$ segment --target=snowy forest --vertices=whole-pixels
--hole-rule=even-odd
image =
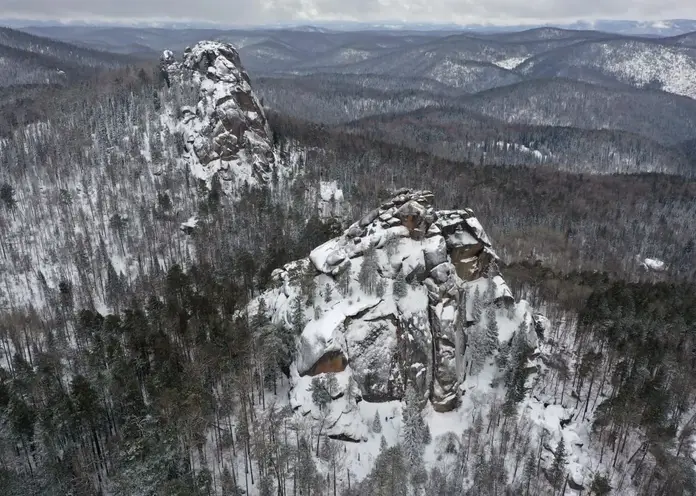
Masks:
[[[192,146],[181,125],[196,104],[197,92],[171,78],[158,63],[139,62],[58,86],[5,88],[0,97],[0,492],[4,495],[344,495],[696,495],[696,250],[695,244],[696,184],[682,161],[668,173],[593,174],[570,163],[592,145],[593,133],[521,127],[507,134],[507,141],[553,139],[578,144],[560,163],[523,164],[500,149],[495,161],[475,156],[445,150],[428,124],[387,114],[385,127],[339,126],[306,118],[308,110],[288,111],[287,95],[261,89],[274,162],[269,182],[251,180],[234,190],[220,172],[202,178],[188,160]],[[457,407],[445,412],[435,409],[435,387],[423,395],[414,357],[384,393],[370,376],[346,379],[346,363],[337,371],[299,371],[301,335],[339,302],[356,307],[371,300],[393,304],[400,318],[428,284],[431,261],[407,267],[407,247],[425,245],[428,239],[390,239],[355,255],[355,268],[331,275],[317,265],[314,250],[337,239],[350,243],[373,234],[348,235],[352,228],[396,224],[386,212],[405,188],[432,196],[439,218],[428,225],[445,230],[447,219],[470,207],[487,231],[475,238],[499,257],[462,284],[454,328],[466,337],[467,353],[452,345],[466,375],[457,381]],[[342,417],[336,405],[365,424],[358,438],[335,434]],[[328,115],[345,97],[337,93],[325,104],[296,99],[296,106],[318,106],[314,115]],[[615,139],[650,156],[656,147],[617,132]],[[471,134],[493,150],[501,137],[479,129]],[[287,320],[279,319],[277,294],[287,291]],[[359,308],[348,320],[370,322],[371,308]],[[402,255],[401,267],[392,271],[388,261]],[[423,127],[416,137],[402,123]]]

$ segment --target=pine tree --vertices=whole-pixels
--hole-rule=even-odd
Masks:
[[[417,393],[413,386],[409,384],[406,390],[402,415],[402,433],[404,453],[408,462],[410,467],[419,467],[422,463],[424,433],[423,432],[423,423],[421,415],[419,398]]]
[[[297,336],[301,335],[304,328],[305,322],[304,307],[302,303],[301,299],[298,295],[293,301],[292,306],[292,317],[291,319],[292,323],[293,331]]]
[[[332,289],[329,283],[326,283],[324,290],[324,302],[327,303],[331,302],[332,298]]]
[[[483,308],[482,304],[481,297],[478,285],[477,285],[474,292],[472,306],[472,318],[475,323],[479,323],[481,319]]]
[[[207,204],[208,212],[213,213],[217,212],[222,202],[222,195],[223,197],[222,187],[220,182],[219,175],[216,173],[212,176],[210,190],[209,188],[207,199]]]
[[[399,299],[403,298],[407,295],[408,291],[408,287],[403,271],[400,270],[396,275],[393,284],[393,293],[395,298]]]
[[[468,321],[467,308],[469,296],[469,289],[465,286],[458,303],[457,314],[456,327],[456,331],[463,333],[468,325]]]
[[[490,307],[487,311],[486,315],[487,321],[485,338],[486,340],[486,355],[489,356],[493,354],[499,347],[499,333],[495,309],[495,307]]]
[[[323,410],[326,405],[330,402],[332,398],[330,393],[327,388],[324,379],[320,376],[315,376],[311,382],[310,390],[312,394],[312,398],[313,402],[319,406],[320,410]]]
[[[339,386],[338,381],[335,373],[330,373],[326,375],[325,384],[325,388],[331,399],[337,394]]]
[[[607,496],[611,493],[612,487],[611,487],[609,478],[604,474],[599,473],[595,473],[590,487],[590,491],[592,495],[599,496]]]
[[[375,294],[379,276],[378,272],[379,266],[376,250],[372,247],[364,251],[363,260],[358,276],[358,281],[361,289],[368,294]]]
[[[250,323],[252,328],[256,333],[263,332],[264,328],[270,323],[267,313],[268,313],[268,308],[266,302],[264,298],[260,298],[258,302],[257,310],[255,314],[252,318]]]
[[[505,342],[500,345],[499,352],[496,358],[496,363],[501,370],[507,370],[509,365],[510,361],[511,348],[509,342]]]
[[[525,385],[527,375],[526,371],[526,367],[528,348],[526,341],[527,324],[524,320],[518,328],[513,337],[510,352],[510,356],[504,376],[506,390],[506,414],[510,415],[516,410],[515,406],[523,399],[527,391]]]
[[[530,454],[527,458],[524,468],[523,475],[524,496],[529,496],[530,492],[531,483],[536,478],[536,474],[537,460],[535,454]]]
[[[339,293],[343,296],[348,296],[350,289],[350,285],[352,278],[352,270],[351,265],[348,265],[344,271],[339,274],[338,279],[338,285],[337,285]]]
[[[372,432],[379,434],[382,432],[382,425],[380,416],[378,410],[376,410],[375,415],[373,419],[372,426]]]
[[[306,305],[312,305],[314,301],[316,290],[316,281],[315,277],[316,273],[313,263],[309,262],[303,269],[300,281],[300,294],[304,297]]]
[[[375,290],[375,295],[380,299],[384,297],[386,289],[385,286],[384,280],[381,278],[379,278]]]
[[[400,445],[388,447],[383,436],[380,445],[380,451],[368,476],[356,488],[354,495],[385,496],[407,496],[408,492],[408,473],[411,467],[404,465],[404,454]]]
[[[11,185],[7,183],[3,183],[0,187],[0,199],[4,204],[5,208],[10,211],[14,211],[16,207],[17,203],[15,197],[15,190]]]
[[[470,351],[470,373],[473,375],[478,375],[484,367],[487,356],[486,351],[486,337],[484,331],[479,326],[475,326],[468,332],[468,348]]]
[[[400,241],[399,237],[391,233],[389,233],[386,240],[385,245],[384,244],[387,257],[390,258],[394,256],[397,253]]]
[[[298,494],[309,495],[318,493],[319,475],[309,445],[305,439],[301,438],[299,443],[298,456],[298,460],[296,468],[296,475],[298,487]]]
[[[497,269],[492,261],[488,268],[486,276],[487,280],[487,284],[486,289],[484,296],[485,304],[490,305],[494,303],[497,292],[497,286],[495,280],[496,275],[497,277]]]
[[[565,469],[567,453],[563,436],[561,432],[561,438],[553,454],[554,457],[550,472],[550,478],[555,489],[558,489],[563,481],[565,474]]]
[[[423,442],[425,445],[429,445],[432,441],[432,435],[428,424],[423,421],[421,416],[422,426],[423,438]]]
[[[276,494],[274,480],[270,473],[266,473],[260,478],[259,483],[259,496],[273,496]],[[203,494],[210,494],[208,493],[200,493]]]
[[[527,350],[527,342],[526,337],[528,330],[528,326],[525,318],[520,324],[513,337],[511,351],[511,363],[515,362],[519,362],[526,358]]]

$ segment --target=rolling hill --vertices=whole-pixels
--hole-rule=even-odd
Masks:
[[[581,42],[570,46],[558,48],[532,57],[516,68],[523,75],[533,78],[567,77],[590,82],[601,82],[612,81],[640,88],[660,89],[675,94],[692,97],[696,97],[696,48],[671,44],[659,40],[635,39],[619,39]]]

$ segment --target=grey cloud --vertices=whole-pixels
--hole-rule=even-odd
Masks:
[[[0,0],[0,16],[60,18],[71,19],[143,19],[148,18],[206,20],[235,24],[254,24],[284,21],[341,20],[373,21],[392,20],[416,22],[503,23],[553,21],[601,18],[646,19],[689,17],[696,16],[695,0],[189,0]]]

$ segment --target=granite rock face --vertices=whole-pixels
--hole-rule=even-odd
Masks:
[[[203,41],[185,50],[182,60],[178,62],[172,51],[165,51],[161,58],[161,66],[172,92],[176,93],[175,101],[181,104],[171,111],[172,129],[182,134],[185,149],[183,158],[193,175],[199,179],[210,180],[215,173],[223,184],[240,186],[245,183],[251,186],[268,183],[278,162],[272,143],[271,134],[263,109],[252,90],[249,78],[242,65],[238,54],[232,45],[219,42]]]
[[[403,399],[406,385],[410,384],[439,411],[450,411],[458,406],[467,370],[467,334],[474,323],[474,293],[479,298],[486,296],[501,313],[514,313],[516,305],[509,289],[492,262],[497,259],[488,237],[471,210],[434,210],[433,195],[426,191],[401,190],[391,199],[368,213],[345,230],[343,234],[314,249],[306,259],[291,263],[273,273],[275,287],[251,302],[250,313],[255,312],[262,298],[270,321],[290,329],[298,299],[303,303],[302,333],[296,336],[296,351],[289,375],[292,383],[291,404],[300,411],[309,409],[305,392],[312,378],[329,373],[342,378],[339,383],[354,390],[353,401],[383,402]],[[341,407],[347,424],[337,423],[332,434],[358,439],[361,434],[347,431],[356,427],[349,420],[351,411],[357,410],[356,404]],[[307,297],[303,289],[310,277],[314,294]]]

